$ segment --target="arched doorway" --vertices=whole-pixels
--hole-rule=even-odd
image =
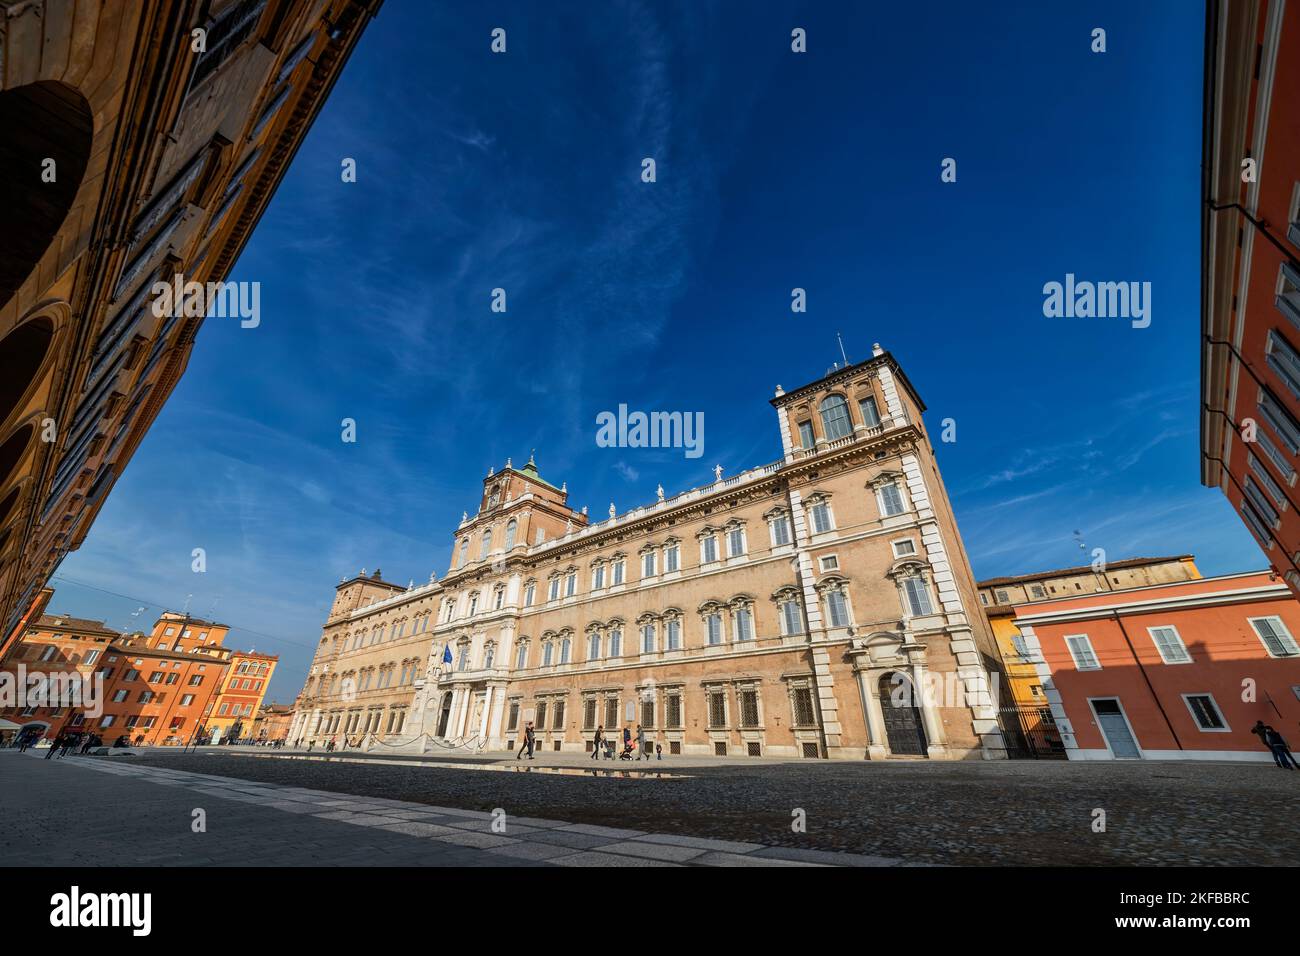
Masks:
[[[915,690],[911,678],[904,673],[896,671],[884,674],[879,681],[879,696],[889,748],[893,755],[927,756],[927,748],[921,714],[917,706]]]
[[[91,152],[93,117],[85,98],[71,86],[44,80],[0,92],[0,128],[6,132],[0,139],[0,168],[6,172],[0,179],[0,307],[4,306],[35,268],[61,227],[75,199]]]
[[[446,736],[447,728],[449,720],[453,696],[452,692],[446,692],[443,696],[440,714],[437,729],[436,736],[441,738]]]

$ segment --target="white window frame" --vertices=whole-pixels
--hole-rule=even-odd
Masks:
[[[1159,625],[1147,627],[1148,633],[1164,664],[1172,665],[1193,663],[1193,660],[1176,626],[1171,625]],[[1171,631],[1185,659],[1170,660],[1164,649],[1156,637],[1156,631],[1165,631]]]
[[[719,552],[716,532],[700,538],[700,561],[701,565],[705,565],[715,563],[719,560]],[[713,546],[713,557],[708,556],[707,545],[711,542]]]
[[[835,516],[829,499],[822,498],[810,503],[808,507],[809,526],[814,535],[833,533],[836,529]],[[824,509],[827,527],[819,530],[817,526],[816,515],[819,509]]]
[[[1211,692],[1191,692],[1180,694],[1192,718],[1193,723],[1200,732],[1207,733],[1231,733],[1231,728],[1224,713]],[[1190,702],[1191,697],[1202,697],[1208,699],[1223,726],[1218,728],[1202,727]]]
[[[728,558],[733,558],[744,557],[747,553],[747,538],[744,526],[736,526],[726,530],[725,535]],[[735,535],[739,535],[740,543],[740,549],[737,551],[734,546]]]
[[[1261,615],[1247,619],[1257,637],[1260,641],[1269,657],[1276,659],[1290,659],[1300,656],[1300,647],[1280,617],[1275,615]],[[1292,653],[1281,655],[1274,654],[1260,633],[1257,625],[1257,621],[1268,621],[1275,632],[1280,631],[1280,636],[1283,640],[1284,645],[1289,643]]]
[[[781,513],[768,521],[771,546],[775,548],[788,546],[792,543],[791,526],[788,514]],[[778,525],[782,530],[785,541],[780,540],[777,531]]]
[[[909,511],[908,500],[900,482],[896,479],[884,482],[875,488],[877,503],[881,518],[895,517],[899,515],[905,514]],[[894,489],[898,497],[899,510],[891,513],[887,510],[885,492],[889,488]]]
[[[1103,669],[1098,656],[1088,634],[1084,633],[1064,635],[1063,639],[1077,671],[1091,671]],[[1091,659],[1091,663],[1086,664],[1081,661],[1071,641],[1075,639],[1082,640]]]
[[[826,573],[839,570],[838,558],[837,554],[819,555],[818,560],[819,568],[821,573]]]
[[[918,555],[915,539],[909,538],[898,539],[891,542],[891,547],[895,558],[914,557]],[[912,550],[904,551],[899,551],[900,545],[906,545]]]
[[[663,566],[665,574],[677,572],[681,570],[681,560],[680,543],[675,542],[666,545],[664,549],[664,557]]]

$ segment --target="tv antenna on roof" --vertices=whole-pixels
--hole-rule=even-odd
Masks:
[[[842,339],[841,333],[837,332],[836,334],[843,361],[844,367],[847,367],[849,364]]]

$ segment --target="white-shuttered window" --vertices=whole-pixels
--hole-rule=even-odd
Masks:
[[[722,629],[721,614],[714,612],[707,615],[706,620],[707,642],[710,645],[717,645],[722,643]]]
[[[924,616],[934,613],[929,590],[923,577],[919,575],[913,575],[903,579],[903,588],[909,612],[912,616]]]
[[[1251,625],[1271,657],[1294,657],[1300,654],[1300,649],[1282,620],[1276,616],[1249,619]]]
[[[1102,669],[1100,664],[1087,635],[1081,634],[1079,635],[1067,635],[1065,640],[1077,670],[1089,670]]]
[[[881,514],[885,517],[901,514],[905,509],[902,494],[896,482],[890,482],[880,486],[877,492]]]
[[[1191,663],[1191,659],[1176,629],[1172,625],[1147,628],[1165,664]]]

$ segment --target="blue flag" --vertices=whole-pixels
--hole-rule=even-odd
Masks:
[[[453,657],[448,644],[444,646],[443,662],[449,664],[453,662]]]

